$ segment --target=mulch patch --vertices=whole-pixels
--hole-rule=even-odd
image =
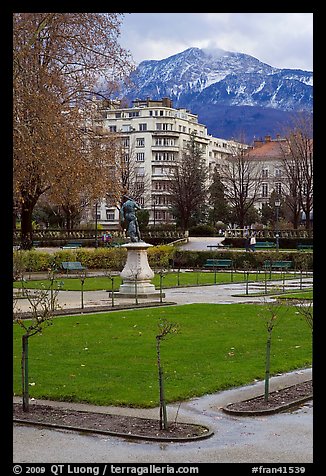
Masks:
[[[21,403],[14,403],[13,411],[14,421],[19,423],[46,426],[57,429],[65,429],[106,434],[130,438],[137,438],[162,441],[189,441],[207,438],[214,434],[206,426],[202,425],[174,422],[169,422],[167,430],[160,429],[160,424],[158,420],[112,414],[83,411],[68,409],[46,405],[31,403],[29,412],[24,412]],[[272,413],[279,412],[313,398],[313,391],[312,380],[307,381],[269,393],[267,403],[262,395],[243,401],[228,404],[223,410],[228,413],[239,415],[256,415],[262,413]]]
[[[213,434],[207,427],[194,424],[169,422],[167,430],[161,429],[159,420],[150,419],[103,413],[100,413],[67,409],[38,404],[29,404],[29,412],[24,412],[21,404],[15,403],[13,411],[14,421],[21,423],[37,424],[45,426],[100,433],[133,438],[137,438],[173,441],[179,440],[192,440],[196,439],[207,438]]]
[[[272,392],[270,392],[266,402],[263,394],[254,398],[243,401],[228,404],[223,410],[230,413],[249,415],[249,414],[266,413],[273,413],[285,410],[288,408],[296,405],[313,398],[313,389],[312,380],[308,380],[308,381],[301,383]]]

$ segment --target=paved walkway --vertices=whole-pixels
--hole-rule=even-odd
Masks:
[[[13,460],[17,463],[67,463],[71,462],[88,463],[207,463],[313,463],[313,410],[311,401],[295,411],[266,416],[244,417],[225,414],[220,408],[228,403],[249,398],[263,393],[264,383],[260,381],[251,385],[197,398],[181,403],[168,406],[168,418],[173,421],[177,415],[178,421],[182,421],[206,425],[214,431],[214,435],[206,440],[182,443],[143,442],[114,437],[97,435],[83,435],[76,432],[59,431],[20,425],[14,425],[13,437],[14,447]],[[237,297],[236,294],[244,294],[246,290],[245,283],[181,288],[167,289],[165,300],[181,304],[200,302],[224,303],[243,302],[262,302],[262,297],[247,296]],[[67,408],[72,408],[154,418],[159,418],[158,409],[139,409],[112,407],[97,407],[93,405],[71,404],[64,402],[53,402],[53,404]],[[299,382],[311,379],[311,369],[305,369],[273,377],[270,383],[270,391]],[[86,292],[84,299],[85,307],[100,307],[104,303],[109,304],[110,300],[106,291]],[[80,292],[62,292],[58,293],[66,308],[80,307]],[[290,290],[293,285],[298,286],[298,280],[290,280],[286,285]],[[304,286],[312,286],[312,278],[304,278]],[[19,300],[23,306],[28,306],[25,300]],[[252,292],[257,292],[257,287],[252,286]]]
[[[13,440],[14,447],[13,460],[17,463],[71,463],[164,463],[271,463],[313,463],[313,410],[310,402],[296,410],[267,416],[243,417],[225,414],[220,407],[238,400],[250,398],[263,392],[263,381],[255,384],[193,399],[178,405],[168,405],[168,418],[173,421],[177,415],[178,421],[207,425],[214,432],[213,436],[205,440],[181,443],[149,442],[130,440],[111,436],[85,435],[67,431],[59,431],[20,425],[14,425]],[[82,410],[97,411],[159,419],[159,409],[138,409],[111,407],[97,407],[92,405],[52,402],[57,406]],[[271,378],[271,392],[279,387],[311,379],[311,369],[305,369]]]
[[[274,300],[274,298],[267,295],[261,296],[253,296],[259,292],[264,292],[265,286],[263,282],[249,282],[247,287],[245,282],[237,283],[232,283],[230,274],[230,283],[204,286],[180,287],[164,289],[165,297],[162,302],[171,302],[177,304],[204,303],[235,303],[256,302],[260,303]],[[90,291],[84,292],[83,298],[84,312],[91,308],[94,309],[111,308],[112,302],[109,292],[104,291]],[[81,291],[60,291],[58,295],[58,303],[63,310],[74,309],[81,309]],[[290,291],[294,289],[298,289],[300,285],[300,278],[285,280],[284,289]],[[30,305],[26,299],[18,299],[17,308],[22,312],[26,312],[30,310]],[[135,303],[134,299],[126,299],[115,297],[114,302],[115,306],[122,305],[131,305]],[[303,289],[312,287],[313,283],[313,276],[303,278],[301,285]],[[270,281],[267,288],[278,287],[283,287],[282,281]],[[141,305],[148,303],[149,299],[143,299],[139,297],[138,301]],[[150,300],[150,301],[159,302],[159,297]],[[19,292],[14,289],[14,293]]]

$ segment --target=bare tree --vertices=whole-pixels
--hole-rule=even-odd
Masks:
[[[168,425],[167,414],[164,387],[164,380],[163,367],[161,361],[161,354],[160,349],[161,341],[171,335],[178,332],[178,325],[170,322],[163,318],[159,323],[159,334],[156,335],[156,342],[157,360],[159,381],[160,403],[160,429],[168,430]]]
[[[246,217],[258,198],[260,193],[262,180],[262,171],[259,162],[254,159],[250,159],[247,148],[235,146],[230,156],[226,158],[221,173],[221,178],[225,186],[225,195],[232,207],[235,217],[240,228],[244,228]]]
[[[266,349],[265,374],[265,383],[264,400],[268,402],[269,394],[270,370],[270,360],[271,352],[272,336],[273,330],[280,316],[281,309],[287,309],[283,303],[276,301],[266,303],[266,300],[261,315],[265,321],[266,325],[267,334]]]
[[[25,332],[22,336],[22,357],[21,361],[22,379],[23,409],[25,412],[29,412],[29,378],[28,373],[29,351],[29,338],[39,333],[42,333],[43,328],[52,324],[52,318],[55,312],[58,308],[58,295],[60,288],[60,284],[55,290],[53,287],[54,283],[53,274],[52,272],[52,279],[50,279],[48,287],[43,286],[43,289],[33,290],[28,290],[23,285],[22,292],[22,297],[27,299],[31,310],[31,318],[26,320],[21,317],[17,305],[17,299],[14,305],[14,310],[16,315],[14,320],[23,328]],[[22,283],[24,283],[23,276],[22,274]]]
[[[299,114],[293,120],[285,135],[285,144],[282,148],[283,155],[282,162],[286,178],[285,183],[285,188],[287,192],[287,204],[292,212],[294,227],[298,228],[301,209],[306,215],[305,227],[309,230],[311,226],[310,216],[313,209],[313,160],[312,117],[305,114]]]
[[[53,193],[64,190],[80,191],[85,188],[85,176],[90,183],[95,171],[98,180],[94,182],[94,191],[99,195],[104,195],[104,179],[107,162],[96,154],[97,147],[92,145],[92,138],[96,144],[96,137],[89,135],[85,147],[85,131],[82,127],[87,104],[101,77],[106,81],[106,89],[109,95],[116,89],[119,81],[131,71],[130,55],[120,47],[117,40],[123,15],[116,13],[14,13],[13,20],[14,73],[13,77],[14,93],[13,115],[14,129],[14,201],[21,206],[20,212],[22,228],[22,248],[30,248],[32,240],[32,232],[31,219],[33,210],[40,196],[49,190]]]

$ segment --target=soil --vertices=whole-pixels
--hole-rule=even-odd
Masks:
[[[313,389],[312,380],[307,381],[269,393],[267,401],[265,401],[264,395],[243,401],[232,403],[223,408],[224,411],[241,414],[241,413],[245,414],[269,413],[274,413],[278,411],[282,411],[288,408],[296,405],[313,398]]]
[[[159,420],[102,413],[80,411],[55,407],[54,406],[31,403],[29,412],[24,412],[21,403],[15,403],[13,413],[14,421],[53,426],[57,428],[65,428],[81,431],[96,432],[128,437],[161,440],[170,440],[174,441],[179,439],[190,440],[209,437],[213,434],[206,426],[175,422],[169,422],[167,430],[161,429]],[[281,411],[291,406],[312,398],[312,380],[284,388],[270,393],[266,403],[263,395],[247,400],[230,404],[222,409],[227,412],[239,414],[255,414],[263,412],[271,413]]]
[[[170,440],[207,438],[212,434],[208,428],[201,425],[182,423],[168,422],[168,429],[160,429],[160,424],[159,420],[102,413],[80,411],[68,409],[59,408],[47,405],[33,404],[29,404],[29,412],[24,412],[21,404],[15,403],[13,412],[14,421],[25,422],[43,425],[55,425],[56,428],[64,428],[88,431],[127,437],[132,437],[148,439]]]

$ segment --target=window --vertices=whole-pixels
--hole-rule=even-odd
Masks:
[[[147,131],[147,123],[140,123],[139,126],[139,131]]]
[[[115,215],[114,210],[110,209],[107,209],[106,212],[106,219],[109,220],[113,220],[115,219]]]
[[[157,161],[173,161],[175,160],[174,153],[168,152],[156,152],[154,156],[154,160]]]
[[[161,138],[156,138],[155,141],[154,145],[157,146],[161,146],[170,147],[175,145],[175,141],[173,138],[159,137]]]
[[[123,132],[130,132],[132,130],[131,125],[122,125],[121,130]]]
[[[144,152],[140,152],[142,153],[136,153],[136,160],[137,162],[142,161],[146,160],[145,159],[145,155]]]
[[[135,170],[137,176],[144,176],[145,172],[145,171],[144,167],[136,167]]]
[[[136,182],[136,187],[137,191],[143,192],[144,190],[144,182]]]
[[[262,177],[264,178],[268,178],[268,168],[263,168],[262,171]]]
[[[145,145],[145,139],[143,138],[137,138],[136,141],[136,147],[144,147]]]
[[[282,184],[280,183],[275,183],[275,187],[274,189],[276,194],[278,195],[282,195]]]
[[[282,177],[282,170],[280,169],[275,169],[275,177],[279,178]]]
[[[108,126],[109,132],[116,132],[116,125],[110,125]]]
[[[156,130],[166,131],[170,131],[174,130],[172,128],[172,124],[170,123],[156,123]]]
[[[266,198],[267,196],[268,198],[268,185],[267,183],[263,183],[262,186],[262,197]]]

